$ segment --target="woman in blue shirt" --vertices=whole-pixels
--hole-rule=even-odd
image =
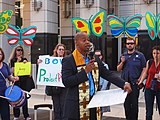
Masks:
[[[14,71],[15,63],[19,62],[23,62],[24,63],[28,62],[27,58],[24,57],[24,50],[22,46],[21,45],[17,45],[10,56],[9,60],[11,68],[11,72],[12,72],[14,76]],[[29,75],[25,75],[23,76],[19,76],[19,81],[15,82],[15,86],[16,85],[22,89],[23,90],[27,91],[28,88],[27,83],[27,82]],[[28,101],[27,99],[25,103],[22,107],[22,111],[24,118],[24,120],[31,120],[31,119],[29,115],[28,108]],[[17,107],[13,107],[13,109],[14,119],[12,120],[19,120],[20,114],[21,114],[20,110],[21,109]]]
[[[8,78],[8,80],[14,82],[19,80],[19,77],[13,77],[11,74],[9,66],[4,62],[2,61],[6,58],[5,57],[4,53],[1,47],[0,49],[0,111],[1,119],[4,120],[10,120],[10,115],[9,104],[8,100],[3,97],[4,95],[5,90],[7,89],[6,82],[6,78]]]

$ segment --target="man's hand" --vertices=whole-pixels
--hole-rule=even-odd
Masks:
[[[38,65],[44,61],[40,59],[37,59],[37,63]]]
[[[125,89],[123,90],[128,92],[128,94],[131,93],[132,90],[130,84],[131,83],[125,82],[124,88]]]
[[[121,62],[124,63],[125,61],[125,56],[121,56]]]
[[[93,59],[91,60],[90,60],[88,64],[87,64],[85,69],[86,73],[88,73],[92,71],[95,67],[94,63],[94,59]]]

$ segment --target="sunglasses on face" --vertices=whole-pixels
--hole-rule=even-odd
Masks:
[[[57,49],[60,51],[64,51],[64,49]]]
[[[18,49],[15,51],[24,51],[22,49]]]
[[[126,43],[126,45],[132,45],[136,43],[134,43]]]

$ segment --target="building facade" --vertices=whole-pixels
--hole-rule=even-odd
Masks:
[[[53,49],[57,43],[64,43],[69,50],[73,51],[75,46],[74,45],[74,36],[76,32],[70,20],[74,17],[79,17],[88,20],[92,15],[94,16],[97,12],[101,10],[105,10],[107,14],[113,14],[119,17],[125,17],[132,16],[136,14],[142,14],[143,17],[141,25],[139,29],[138,35],[136,37],[137,43],[139,50],[143,52],[148,60],[151,56],[150,51],[152,46],[160,42],[156,40],[152,42],[149,37],[147,32],[147,28],[145,24],[145,12],[149,11],[155,14],[157,13],[157,8],[160,12],[160,0],[15,0],[9,1],[11,0],[1,0],[0,5],[1,3],[1,11],[8,9],[15,11],[15,13],[12,18],[11,24],[17,25],[21,27],[27,27],[31,25],[37,26],[37,33],[32,46],[30,49],[26,48],[26,57],[31,60],[34,65],[39,55],[46,54],[52,54]],[[107,19],[106,20],[105,27],[105,31],[101,37],[91,36],[92,41],[95,46],[95,49],[99,49],[102,50],[106,61],[109,65],[112,70],[116,70],[116,66],[120,55],[123,51],[124,47],[124,41],[127,37],[125,36],[118,39],[114,38],[111,34]],[[1,37],[0,44],[4,50],[6,54],[6,59],[8,58],[12,48],[8,45],[6,37],[4,33]]]

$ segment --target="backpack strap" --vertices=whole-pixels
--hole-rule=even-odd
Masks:
[[[129,56],[129,58],[125,60],[123,67],[124,68],[127,62],[131,61],[132,59],[133,58],[138,54],[136,50],[131,56],[130,58]],[[122,55],[126,55],[128,53],[126,52]]]
[[[149,59],[148,66],[148,70],[149,70],[152,64],[153,60],[154,59]],[[144,91],[146,86],[146,82],[143,89],[143,93]],[[147,78],[148,77],[148,73],[146,77]]]
[[[151,66],[153,61],[153,60],[154,59],[149,59],[148,66],[148,71]]]

